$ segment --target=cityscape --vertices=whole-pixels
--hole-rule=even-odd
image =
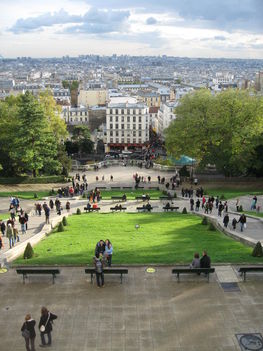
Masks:
[[[0,351],[34,351],[44,348],[62,351],[263,351],[262,297],[263,291],[263,38],[262,25],[263,3],[259,0],[165,0],[160,3],[156,1],[82,0],[32,1],[14,0],[1,4],[0,23],[0,287],[1,294]]]

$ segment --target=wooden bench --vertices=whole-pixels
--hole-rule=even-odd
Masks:
[[[172,269],[172,274],[177,274],[177,279],[179,283],[180,279],[179,281],[179,275],[182,274],[196,274],[200,275],[202,273],[206,274],[208,283],[209,281],[209,274],[215,272],[215,268],[195,268],[183,267],[180,267]]]
[[[121,283],[122,285],[122,278],[123,274],[128,274],[128,269],[126,268],[105,268],[104,270],[103,268],[103,273],[106,274],[120,274]],[[93,277],[95,274],[95,268],[86,268],[85,271],[86,274],[90,274],[91,276],[91,284],[93,281]]]
[[[154,208],[151,206],[150,208],[140,207],[135,208],[138,210],[136,211],[150,212],[152,212],[150,211]]]
[[[26,279],[29,274],[36,274],[40,275],[47,274],[51,274],[53,278],[53,285],[55,282],[55,278],[57,274],[60,274],[60,270],[59,269],[49,268],[17,268],[16,270],[17,274],[22,274],[23,276],[23,284],[25,284],[25,277]]]
[[[111,199],[114,200],[123,201],[127,201],[127,197],[126,196],[124,200],[123,196],[111,196]]]
[[[263,272],[263,266],[242,266],[241,268],[240,266],[238,271],[240,272],[241,276],[243,276],[243,280],[246,281],[246,273],[249,272]]]
[[[164,212],[165,211],[170,211],[168,210],[172,211],[175,210],[176,211],[180,208],[178,207],[174,207],[170,206],[172,207],[163,207]]]
[[[87,207],[84,207],[84,210],[87,212],[85,213],[89,212],[98,211],[101,209],[99,207],[95,208],[92,208],[92,206],[89,210]]]
[[[112,207],[109,209],[112,211],[122,211],[123,210],[124,211],[128,209],[126,207],[122,207],[120,210],[120,208]]]
[[[172,196],[160,196],[159,199],[162,200],[172,200],[175,198]]]

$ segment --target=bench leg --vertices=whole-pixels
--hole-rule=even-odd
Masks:
[[[246,272],[244,272],[243,276],[243,280],[245,283],[246,279]]]
[[[23,284],[25,284],[25,282],[26,274],[23,274]]]
[[[93,283],[93,273],[91,273],[91,283]]]
[[[55,279],[56,275],[54,274],[52,274],[53,280],[53,284],[55,284]]]
[[[177,273],[177,281],[180,282],[179,275],[179,273]]]
[[[121,275],[120,279],[121,277],[121,285],[122,283],[122,272]]]
[[[209,284],[209,273],[207,273],[207,281]]]

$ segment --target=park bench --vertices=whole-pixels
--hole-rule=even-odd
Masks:
[[[112,200],[125,201],[127,200],[127,196],[124,200],[123,196],[111,196],[111,198]]]
[[[53,278],[53,285],[55,282],[55,278],[57,274],[60,274],[60,270],[59,269],[49,268],[29,268],[25,267],[27,268],[17,268],[16,270],[17,274],[22,274],[23,276],[23,284],[25,284],[25,277],[26,279],[29,274],[39,274],[37,275],[46,274],[51,274]]]
[[[136,196],[135,199],[137,200],[141,200],[146,201],[150,200],[150,196],[146,197],[148,196]]]
[[[150,211],[154,208],[151,206],[150,208],[140,207],[138,207],[136,208],[139,213],[139,211],[148,212],[152,212]]]
[[[202,273],[206,274],[208,283],[209,281],[209,274],[215,272],[215,268],[196,268],[182,267],[178,267],[173,269],[172,270],[172,274],[176,274],[177,276],[177,280],[179,283],[179,275],[182,274],[196,274],[200,275]]]
[[[84,210],[87,212],[85,213],[89,212],[98,211],[101,209],[99,207],[95,208],[92,208],[92,206],[89,210],[87,207],[84,207]]]
[[[159,199],[162,200],[171,200],[175,198],[172,196],[160,196]]]
[[[163,207],[164,212],[165,211],[170,211],[168,210],[172,211],[175,210],[176,211],[180,208],[178,207],[174,207],[170,206],[172,207]]]
[[[128,208],[125,207],[123,207],[120,209],[121,208],[112,207],[109,209],[112,211],[117,211],[115,212],[119,211],[122,212],[120,211],[124,211]]]
[[[104,270],[103,268],[103,273],[106,274],[120,274],[121,283],[122,285],[122,278],[123,274],[128,274],[128,269],[126,268],[105,268]],[[91,284],[93,281],[93,277],[95,274],[95,268],[86,268],[85,271],[86,274],[90,274],[91,276]]]
[[[238,271],[240,272],[241,276],[243,276],[243,280],[246,281],[246,273],[249,272],[263,272],[263,266],[242,266],[241,268],[240,266]]]

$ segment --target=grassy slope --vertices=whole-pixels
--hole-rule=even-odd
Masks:
[[[16,192],[0,192],[0,197],[9,197],[14,196],[12,197],[18,196],[19,199],[35,199],[34,196],[35,192],[36,193],[38,197],[37,199],[41,199],[44,197],[45,197],[49,196],[49,191],[18,191]]]
[[[92,213],[80,216],[74,215],[68,219],[69,225],[64,232],[52,234],[34,248],[36,257],[26,262],[21,258],[16,261],[17,264],[90,264],[94,253],[94,249],[98,240],[108,238],[112,241],[114,249],[113,263],[124,264],[141,264],[160,263],[177,264],[181,263],[188,264],[192,258],[195,251],[201,253],[203,249],[207,249],[213,263],[226,262],[238,263],[247,262],[255,263],[263,262],[263,258],[259,259],[251,257],[252,249],[223,235],[219,232],[210,232],[207,226],[203,226],[199,217],[192,215],[186,215],[171,213],[149,214],[125,214],[121,213],[109,214],[102,214]],[[135,224],[139,224],[140,228],[136,231]]]
[[[121,196],[126,193],[127,199],[135,199],[136,196],[140,196],[144,194],[149,194],[152,200],[153,199],[159,199],[159,197],[163,195],[162,191],[147,189],[138,189],[136,190],[125,189],[121,190],[101,190],[101,194],[103,199],[111,199],[111,196]]]
[[[209,195],[217,196],[221,197],[221,195],[224,195],[225,199],[237,198],[242,196],[249,195],[261,195],[263,194],[263,190],[261,191],[253,191],[241,189],[222,188],[210,188],[212,189],[207,189],[206,193]]]

